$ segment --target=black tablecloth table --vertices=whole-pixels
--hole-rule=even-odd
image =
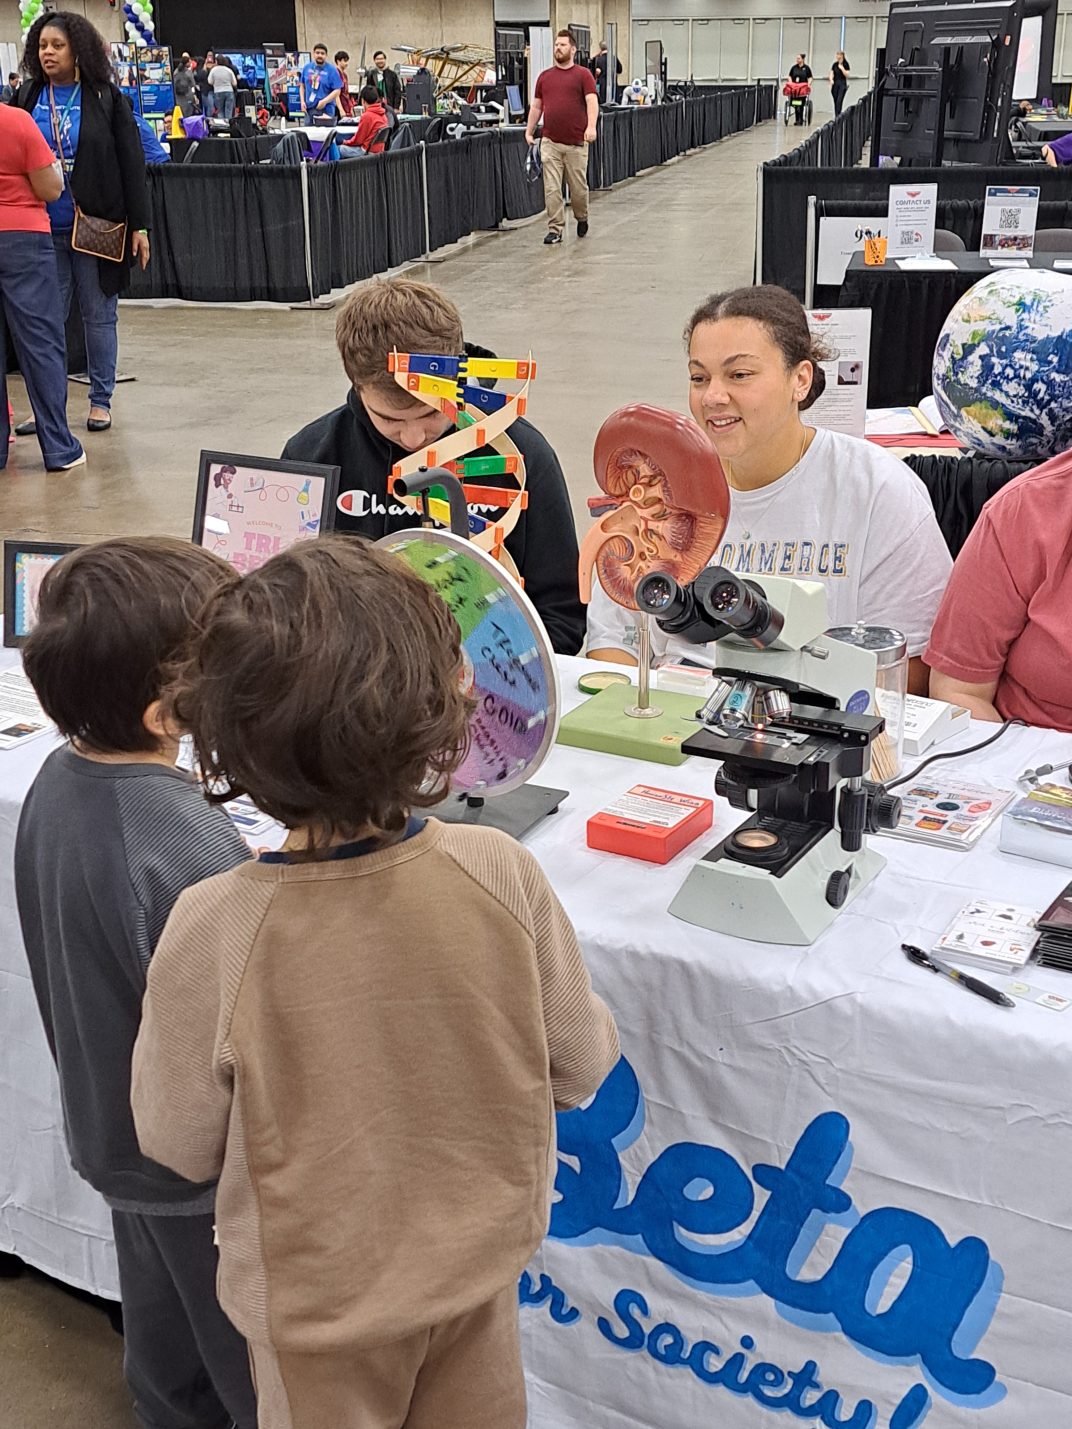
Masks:
[[[268,158],[281,137],[279,132],[249,137],[215,136],[200,140],[177,138],[168,140],[172,161],[176,163],[183,162],[189,150],[195,150],[187,162],[196,164],[239,165],[254,164]]]
[[[852,256],[837,300],[841,308],[871,308],[872,322],[868,387],[868,407],[882,407],[916,403],[932,390],[932,356],[944,322],[959,298],[985,276],[1000,270],[977,254],[944,253],[939,256],[955,264],[953,268],[902,270],[893,258],[883,266],[867,267],[860,252]],[[1070,255],[1052,254],[1037,255],[1030,260],[1031,267],[1052,269],[1054,261]]]
[[[1038,120],[1026,119],[1021,121],[1024,133],[1029,141],[1040,144],[1047,143],[1072,132],[1072,119],[1061,119],[1055,117]]]

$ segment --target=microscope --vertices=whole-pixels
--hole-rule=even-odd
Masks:
[[[697,715],[701,728],[681,744],[685,753],[721,761],[714,790],[751,817],[698,861],[670,905],[671,914],[692,924],[755,941],[804,945],[812,943],[839,912],[882,868],[886,860],[867,845],[866,834],[897,827],[901,801],[864,777],[871,765],[871,745],[884,729],[884,720],[870,714],[877,664],[874,654],[826,636],[826,594],[822,584],[771,576],[744,580],[724,567],[708,567],[685,587],[664,573],[650,573],[636,585],[635,601],[664,631],[698,645],[714,641],[716,689]]]

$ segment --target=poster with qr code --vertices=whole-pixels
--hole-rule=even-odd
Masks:
[[[1029,257],[1033,254],[1040,190],[1038,186],[994,186],[987,186],[984,210],[980,251],[982,257]]]
[[[923,257],[933,255],[938,189],[937,183],[890,186],[886,231],[888,236],[888,258]]]

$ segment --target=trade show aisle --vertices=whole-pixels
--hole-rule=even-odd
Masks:
[[[479,235],[439,254],[445,261],[409,267],[410,274],[441,286],[460,307],[469,339],[506,354],[531,348],[542,366],[530,413],[561,456],[579,517],[591,483],[591,442],[602,418],[624,401],[641,398],[683,408],[687,397],[680,335],[689,312],[708,291],[751,281],[757,164],[793,143],[793,132],[771,122],[593,197],[591,235],[579,244],[570,221],[563,246],[545,250],[541,219],[502,235]],[[197,474],[197,453],[201,447],[277,456],[289,435],[342,400],[347,385],[333,343],[335,312],[123,304],[120,313],[120,370],[138,378],[116,389],[113,431],[90,440],[88,468],[75,477],[45,477],[34,441],[17,444],[0,486],[0,530],[14,534],[47,533],[52,540],[78,540],[150,530],[188,536]],[[74,428],[84,426],[85,388],[72,383],[69,408]],[[18,379],[11,388],[18,419],[29,414],[25,394]]]

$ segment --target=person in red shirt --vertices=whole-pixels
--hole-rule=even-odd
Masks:
[[[351,158],[384,152],[387,136],[380,137],[390,122],[386,107],[377,90],[371,85],[365,85],[358,95],[364,109],[352,139],[347,140],[340,146],[344,157]]]
[[[59,198],[65,183],[54,153],[29,113],[8,104],[0,107],[0,352],[3,348],[6,329],[10,330],[36,423],[36,432],[47,470],[69,470],[86,462],[83,447],[70,431],[66,417],[67,379],[64,319],[47,203]],[[7,464],[10,435],[10,418],[5,374],[0,369],[0,470]]]
[[[341,77],[342,83],[340,90],[338,103],[342,116],[348,119],[353,117],[357,107],[355,100],[350,91],[348,72],[349,53],[341,49],[334,55],[334,63]]]
[[[537,79],[526,130],[526,142],[534,145],[537,123],[544,118],[540,150],[549,230],[543,242],[548,245],[561,243],[565,217],[562,189],[563,175],[568,181],[578,238],[584,238],[589,232],[587,167],[588,145],[596,139],[599,104],[595,81],[589,69],[575,64],[576,44],[570,30],[558,31],[554,45],[554,67],[542,72]]]
[[[930,696],[967,707],[974,718],[993,722],[1017,718],[1031,725],[1072,731],[1072,526],[1067,496],[1072,482],[1072,451],[1067,451],[1008,483],[988,501],[956,560],[923,660],[931,667]]]

